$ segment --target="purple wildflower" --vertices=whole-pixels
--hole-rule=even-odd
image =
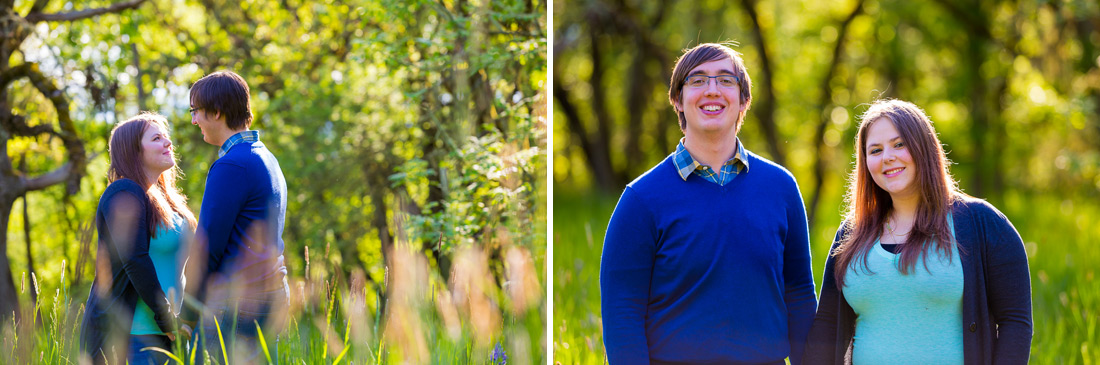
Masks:
[[[498,342],[495,347],[490,356],[490,364],[497,365],[506,365],[507,357],[503,348],[500,342]]]

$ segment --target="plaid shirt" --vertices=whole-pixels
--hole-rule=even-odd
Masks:
[[[674,162],[682,179],[686,181],[693,172],[706,180],[723,186],[731,181],[740,173],[749,169],[748,162],[743,158],[745,151],[742,143],[737,139],[737,148],[733,156],[722,165],[719,173],[715,173],[711,167],[701,164],[692,157],[684,145],[684,139],[682,138],[679,143],[673,157]]]
[[[226,140],[220,148],[218,156],[220,158],[222,157],[234,146],[241,143],[248,142],[254,143],[259,141],[259,131],[250,130],[246,130],[233,135]]]

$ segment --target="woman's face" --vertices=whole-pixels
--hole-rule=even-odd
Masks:
[[[160,125],[156,123],[150,123],[143,134],[141,141],[142,151],[142,160],[144,169],[153,175],[157,175],[169,169],[175,165],[173,150],[173,146],[166,130]]]
[[[883,116],[873,121],[868,129],[865,140],[867,168],[875,183],[881,188],[889,192],[894,199],[905,197],[918,192],[916,180],[917,172],[907,145],[902,139],[892,121]]]

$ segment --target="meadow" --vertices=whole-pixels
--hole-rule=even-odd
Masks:
[[[1100,329],[1097,324],[1100,307],[1100,283],[1094,279],[1100,264],[1100,224],[1100,203],[1089,199],[1064,199],[1049,195],[1028,195],[1008,193],[999,209],[1010,219],[1023,239],[1028,256],[1032,285],[1034,333],[1031,352],[1031,364],[1096,364],[1100,358]],[[605,364],[600,309],[599,266],[604,232],[618,196],[556,193],[555,198],[553,245],[554,249],[553,276],[554,315],[552,329],[554,334],[553,353],[555,361],[565,364]],[[811,233],[811,245],[815,283],[820,287],[826,253],[840,221],[839,200],[822,201],[822,213]]]
[[[250,349],[230,349],[228,358],[192,351],[179,341],[171,356],[169,364],[193,364],[205,357],[207,364],[269,363],[288,364],[508,364],[540,363],[545,361],[545,304],[542,286],[545,263],[545,251],[531,253],[522,248],[510,247],[504,250],[500,263],[490,263],[486,250],[466,249],[456,253],[454,274],[447,280],[429,269],[427,256],[413,250],[399,248],[394,250],[390,286],[386,297],[370,291],[363,272],[290,279],[290,304],[287,327],[280,333],[264,333],[259,358],[246,361],[238,356]],[[58,282],[40,282],[33,276],[17,283],[21,296],[37,289],[39,301],[25,306],[21,320],[0,325],[0,364],[84,364],[78,349],[80,324],[88,291],[87,286],[71,288],[62,273]],[[489,271],[498,269],[506,272],[503,290],[493,283],[494,277]],[[387,307],[385,313],[378,310],[383,304]]]

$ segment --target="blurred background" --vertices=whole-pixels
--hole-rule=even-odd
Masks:
[[[820,2],[796,0],[676,1],[590,0],[554,2],[553,147],[554,212],[553,357],[563,363],[598,364],[604,362],[598,281],[603,232],[624,185],[669,155],[682,135],[667,96],[670,73],[681,51],[703,42],[736,41],[753,81],[753,102],[740,136],[747,148],[787,167],[796,176],[809,214],[815,283],[819,286],[827,250],[840,223],[846,179],[852,167],[854,135],[860,115],[875,98],[898,98],[913,102],[928,112],[953,163],[951,170],[965,192],[991,202],[1008,216],[1023,238],[1030,259],[1035,330],[1031,360],[1037,363],[1095,363],[1100,357],[1098,319],[1100,283],[1093,279],[1100,262],[1100,101],[1100,5],[1094,1],[934,1],[852,0]]]
[[[147,109],[167,116],[184,179],[179,184],[198,213],[208,169],[217,156],[217,147],[203,143],[199,129],[190,124],[188,90],[203,75],[223,68],[241,74],[251,87],[255,129],[282,165],[289,191],[284,241],[292,294],[291,324],[277,357],[315,363],[356,362],[465,363],[507,359],[520,363],[545,362],[547,102],[547,3],[540,0],[343,1],[105,0],[0,0],[0,7],[0,278],[0,363],[75,363],[77,326],[94,272],[94,212],[106,183],[107,139],[114,124]]]

